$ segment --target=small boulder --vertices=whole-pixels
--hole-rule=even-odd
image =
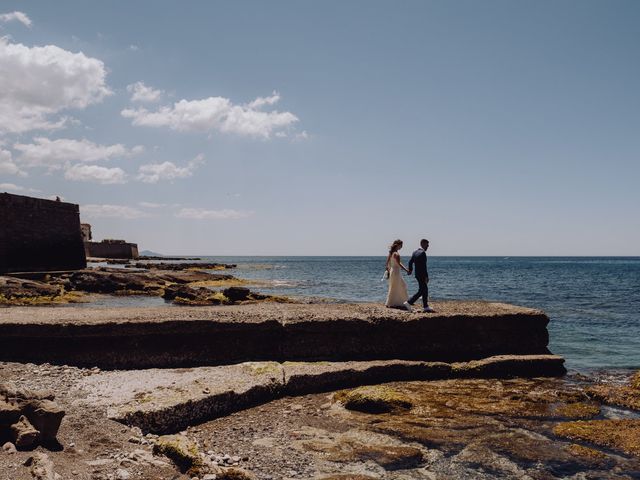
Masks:
[[[256,480],[256,478],[253,474],[246,470],[239,468],[232,467],[228,468],[223,468],[220,472],[216,474],[216,480]]]
[[[31,424],[27,418],[24,415],[19,418],[18,422],[11,425],[10,430],[11,437],[13,442],[18,449],[25,450],[31,449],[36,447],[40,439],[40,432]]]
[[[234,286],[236,287],[230,287],[224,290],[223,291],[224,296],[228,298],[232,302],[243,301],[247,299],[251,293],[250,289],[244,287],[240,287]]]
[[[2,451],[6,453],[12,454],[17,452],[17,450],[14,444],[10,442],[5,442],[2,447]]]
[[[124,469],[117,469],[116,472],[115,476],[115,480],[128,480],[132,477],[131,476],[130,472]]]
[[[178,297],[185,298],[190,300],[194,300],[198,298],[198,291],[186,285],[181,285],[173,284],[175,285],[170,285],[165,288],[162,297],[167,300],[172,300]]]
[[[26,403],[24,410],[33,426],[40,432],[42,440],[46,442],[54,442],[62,420],[65,415],[65,411],[54,402],[50,400],[33,400]]]
[[[26,466],[30,466],[30,471],[34,480],[57,480],[58,477],[55,472],[53,463],[45,453],[36,453],[34,456],[29,458],[25,463]]]

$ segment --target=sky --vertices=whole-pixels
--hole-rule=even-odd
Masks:
[[[94,239],[123,238],[155,252],[180,255],[384,255],[395,237],[405,240],[405,256],[424,237],[429,238],[431,255],[640,255],[640,2],[572,0],[438,1],[159,1],[113,2],[4,0],[0,5],[0,190],[44,198],[60,198],[80,205],[81,221],[92,224]]]

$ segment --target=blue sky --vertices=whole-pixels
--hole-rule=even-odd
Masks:
[[[127,238],[144,248],[170,254],[382,255],[393,238],[403,238],[410,248],[422,237],[430,238],[433,255],[640,255],[640,87],[640,4],[635,1],[516,1],[419,1],[164,2],[4,1],[0,10],[0,158],[0,190],[45,197],[58,195],[81,206],[82,220],[92,224],[95,238]]]

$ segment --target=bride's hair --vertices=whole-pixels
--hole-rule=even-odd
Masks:
[[[403,241],[399,239],[397,239],[393,241],[389,248],[389,253],[392,253],[398,250],[399,247],[403,245]]]

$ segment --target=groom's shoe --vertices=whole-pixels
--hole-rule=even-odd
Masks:
[[[407,302],[404,302],[403,305],[407,311],[412,312],[413,310],[411,304]]]
[[[423,312],[428,313],[435,313],[435,309],[434,311],[431,307],[427,306],[425,308],[424,306]]]

